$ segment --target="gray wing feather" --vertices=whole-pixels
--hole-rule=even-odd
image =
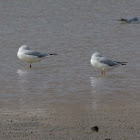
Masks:
[[[24,54],[35,56],[40,58],[45,57],[50,55],[46,53],[42,53],[35,51],[29,51]]]
[[[99,60],[101,61],[100,62],[109,66],[113,66],[118,65],[118,63],[108,59],[104,58],[103,58]]]

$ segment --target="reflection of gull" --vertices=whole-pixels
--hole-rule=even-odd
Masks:
[[[127,62],[119,62],[110,60],[104,57],[102,57],[100,53],[96,52],[97,53],[92,54],[91,59],[90,61],[92,65],[96,70],[101,71],[102,75],[105,75],[105,72],[108,71],[109,71],[114,68],[120,65],[126,65]]]
[[[28,74],[29,73],[25,70],[23,70],[19,69],[18,71],[17,69],[17,73],[20,75],[18,76],[27,76]]]
[[[29,47],[25,46],[27,45],[22,45],[19,49],[17,55],[18,56],[20,60],[30,63],[30,66],[31,68],[31,64],[35,62],[38,62],[45,58],[50,56],[51,55],[56,55],[58,54],[50,53],[52,54],[47,53],[43,53],[36,51],[30,50]]]
[[[122,23],[131,23],[136,24],[140,23],[140,19],[136,17],[130,19],[126,19],[122,18],[117,21],[122,21]]]
[[[102,93],[102,87],[101,89],[103,82],[104,84],[104,82],[101,77],[90,77],[90,80],[92,88],[92,98],[93,96],[92,101],[92,105],[93,109],[95,109],[96,110],[98,106],[98,102],[101,100],[99,99],[103,96],[99,93]]]

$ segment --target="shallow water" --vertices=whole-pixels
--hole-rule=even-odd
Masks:
[[[89,106],[93,109],[101,109],[104,107],[109,108],[114,106],[117,107],[121,106],[140,105],[140,85],[139,87],[140,79],[140,69],[139,56],[140,48],[139,46],[140,42],[139,38],[140,34],[140,24],[120,24],[120,22],[115,20],[121,17],[130,17],[139,16],[139,11],[140,1],[138,0],[133,1],[129,0],[120,1],[106,0],[108,1],[92,0],[84,1],[86,0],[64,0],[58,1],[44,0],[36,1],[38,0],[23,1],[15,0],[11,1],[5,0],[0,0],[0,43],[1,41],[0,50],[1,50],[0,61],[1,68],[0,69],[0,112],[18,111],[31,109],[34,110],[42,109],[42,110],[50,104],[76,104],[82,104],[82,106]],[[115,60],[129,62],[126,66],[119,67],[108,73],[103,78],[100,73],[95,71],[90,64],[90,56],[97,51],[98,51],[108,58]],[[19,47],[24,44],[28,45],[32,49],[36,49],[43,52],[47,52],[58,53],[59,55],[48,58],[38,63],[34,63],[32,69],[29,68],[29,64],[22,62],[18,59],[16,54]]]

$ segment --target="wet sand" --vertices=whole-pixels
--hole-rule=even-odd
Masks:
[[[105,107],[98,109],[93,109],[87,106],[80,104],[65,104],[54,104],[49,106],[49,107],[42,110],[40,109],[27,110],[11,112],[4,112],[0,114],[0,139],[5,140],[63,140],[103,140],[107,139],[114,140],[138,140],[140,137],[140,113],[139,106],[135,106],[135,111],[133,105],[130,107],[126,106],[114,107],[109,108]],[[95,126],[99,126],[99,131],[97,132],[90,129]]]

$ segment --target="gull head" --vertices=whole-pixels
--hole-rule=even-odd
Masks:
[[[94,61],[98,60],[99,57],[101,57],[101,54],[97,52],[96,52],[92,54],[90,62],[93,66]]]
[[[30,50],[28,46],[27,48],[27,45],[22,45],[19,49],[19,51],[26,50]]]
[[[92,54],[91,58],[92,56],[92,58],[101,57],[101,54],[97,52],[93,53],[95,54]]]
[[[129,23],[130,21],[130,20],[122,18],[117,21],[121,21],[123,23]]]
[[[122,18],[117,21],[125,21],[127,20]]]

